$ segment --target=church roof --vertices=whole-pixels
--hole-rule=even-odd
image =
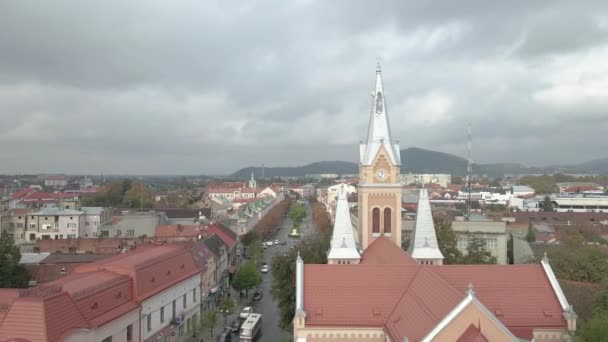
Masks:
[[[380,264],[417,265],[418,263],[388,238],[384,236],[380,236],[373,241],[366,249],[361,259],[361,263],[366,264]]]
[[[391,162],[395,165],[401,165],[399,145],[393,141],[390,130],[390,126],[383,87],[381,70],[379,65],[376,74],[376,82],[375,89],[372,95],[372,105],[368,130],[368,134],[366,143],[360,145],[360,163],[363,165],[371,165],[381,147],[384,147]]]
[[[520,338],[531,339],[533,328],[566,328],[562,307],[543,267],[539,264],[517,265],[476,265],[440,266],[422,265],[415,262],[403,251],[396,246],[389,246],[387,238],[381,237],[374,241],[362,255],[360,264],[344,265],[304,265],[304,309],[307,314],[306,326],[383,327],[392,340],[401,341],[406,335],[410,341],[420,341],[446,319],[453,310],[467,298],[467,285],[472,284],[475,290],[475,298],[514,335]]]
[[[338,197],[333,231],[330,249],[328,255],[328,259],[359,259],[360,257],[356,245],[353,233],[353,228],[350,216],[350,212],[348,204],[346,191],[345,191],[343,186],[338,193]]]
[[[411,256],[415,259],[443,259],[443,256],[438,246],[428,194],[426,189],[421,189],[418,201],[418,206],[415,224],[412,234],[408,251]]]

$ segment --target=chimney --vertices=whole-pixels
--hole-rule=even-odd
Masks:
[[[177,227],[178,232],[180,232],[180,234],[183,230],[183,226],[180,224],[178,224]]]

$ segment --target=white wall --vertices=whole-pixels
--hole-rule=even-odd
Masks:
[[[201,277],[199,273],[146,300],[142,304],[140,321],[142,333],[142,339],[144,340],[148,338],[164,328],[170,325],[173,316],[172,307],[172,302],[176,300],[176,316],[183,316],[184,330],[187,319],[198,313],[200,306],[200,291]],[[151,320],[152,322],[151,330],[147,330],[147,318],[148,314],[152,316]],[[164,307],[164,322],[160,323],[160,315],[161,307]],[[183,307],[183,295],[187,294],[186,307]],[[196,301],[194,302],[192,297],[194,288],[196,288]]]

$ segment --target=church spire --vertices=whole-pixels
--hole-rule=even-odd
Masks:
[[[413,258],[424,264],[442,264],[444,258],[438,246],[428,194],[426,189],[420,189],[417,212],[415,224],[410,241],[410,245],[408,251]]]
[[[343,184],[338,193],[338,197],[333,231],[330,249],[328,255],[328,264],[336,264],[340,261],[351,264],[358,263],[360,259],[360,255],[357,250],[353,232],[353,228],[350,216],[350,212],[348,204],[347,195]]]
[[[395,165],[401,165],[398,143],[394,142],[391,135],[388,114],[383,86],[381,68],[379,63],[376,70],[376,79],[375,88],[372,94],[372,105],[368,130],[367,141],[360,146],[360,161],[362,165],[371,165],[380,147],[383,145],[391,161]]]
[[[252,169],[251,176],[249,183],[249,188],[255,189],[256,187],[257,189],[257,184],[254,177],[254,172]]]

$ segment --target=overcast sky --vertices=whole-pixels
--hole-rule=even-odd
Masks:
[[[512,161],[533,165],[574,163],[608,156],[608,1],[351,1],[231,1],[35,1],[9,0],[0,2],[0,173],[181,174],[229,173],[250,165],[290,166],[323,160],[357,161],[358,142],[365,137],[377,58],[381,61],[392,132],[404,148],[413,146],[465,155],[467,121],[473,123],[474,159],[478,162]]]

